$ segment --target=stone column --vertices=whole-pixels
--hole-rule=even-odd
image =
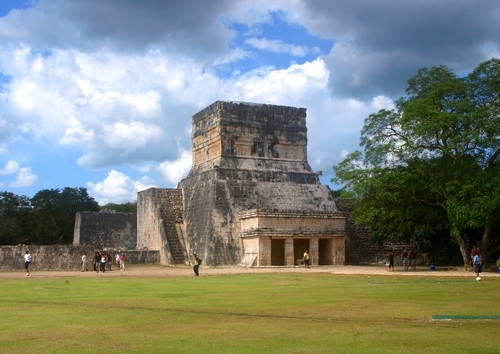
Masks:
[[[271,264],[271,238],[267,237],[260,237],[259,244],[259,265],[262,266],[270,266]]]
[[[310,247],[309,253],[310,251],[310,260],[311,266],[317,266],[319,263],[319,245],[318,238],[314,237],[316,238],[311,238],[310,240],[309,249]]]
[[[293,238],[291,237],[287,237],[285,240],[285,253],[286,265],[288,266],[292,266],[292,268],[295,264],[294,255],[294,247]]]
[[[333,264],[336,265],[344,265],[345,261],[345,236],[341,236],[337,237],[333,237],[333,246],[332,244],[333,252]]]

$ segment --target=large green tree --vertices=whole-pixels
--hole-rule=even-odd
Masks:
[[[482,252],[487,258],[492,226],[499,222],[500,194],[499,156],[500,152],[500,60],[493,59],[480,64],[469,76],[460,77],[444,66],[420,69],[415,77],[409,80],[405,96],[395,102],[395,108],[391,110],[381,110],[366,119],[361,135],[361,145],[364,149],[364,155],[360,152],[355,152],[334,168],[336,175],[334,181],[345,185],[345,196],[357,205],[356,219],[376,228],[381,214],[385,222],[392,223],[395,230],[406,230],[416,234],[419,208],[428,216],[439,209],[446,219],[446,223],[440,223],[440,228],[449,229],[450,234],[458,243],[465,264],[470,264],[470,245],[466,230],[479,227],[484,229],[481,245]],[[405,210],[406,219],[401,217],[401,210]],[[412,226],[408,228],[408,220]]]
[[[71,188],[67,187],[62,190],[58,189],[48,189],[42,190],[35,194],[31,199],[31,203],[35,216],[33,235],[31,242],[37,244],[67,244],[72,243],[73,239],[76,212],[81,211],[99,211],[98,204],[93,198],[89,196],[86,188]]]
[[[23,243],[28,243],[32,224],[31,219],[31,208],[29,198],[25,196],[20,196],[7,191],[0,191],[0,245],[9,245]]]

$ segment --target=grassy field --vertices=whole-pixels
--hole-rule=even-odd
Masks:
[[[148,277],[72,277],[0,279],[0,353],[97,353],[315,353],[498,353],[500,349],[500,319],[436,320],[430,318],[435,315],[456,316],[500,316],[500,278],[490,278],[476,283],[473,277],[411,277],[360,275],[354,276],[317,273],[283,274],[246,274],[213,276],[160,278]]]

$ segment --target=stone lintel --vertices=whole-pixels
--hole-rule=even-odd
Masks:
[[[321,211],[288,210],[268,209],[250,209],[252,210],[243,211],[238,213],[239,220],[246,219],[258,217],[270,217],[303,218],[318,218],[345,219],[345,216],[343,212]]]
[[[247,230],[241,233],[241,238],[259,237],[263,237],[263,236],[275,238],[286,238],[290,237],[295,238],[307,238],[314,237],[329,238],[345,236],[344,230],[331,230],[327,232],[323,232],[315,230],[303,230],[299,231],[295,230],[276,230],[257,229],[253,230]]]

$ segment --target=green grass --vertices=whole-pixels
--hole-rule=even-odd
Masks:
[[[500,347],[500,320],[475,319],[469,320],[435,321],[430,318],[437,315],[458,316],[500,316],[500,278],[486,278],[479,283],[472,278],[443,277],[354,276],[313,273],[285,274],[250,274],[163,278],[143,277],[68,277],[0,279],[0,353],[142,353],[385,353],[497,353]]]

